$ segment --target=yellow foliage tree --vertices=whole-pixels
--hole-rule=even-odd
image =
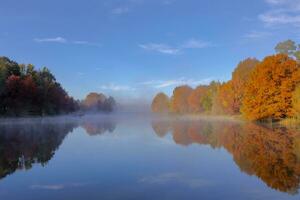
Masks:
[[[298,117],[300,117],[300,85],[298,85],[295,90],[293,94],[292,100],[293,106],[295,112],[295,116]]]
[[[207,91],[204,96],[203,96],[201,100],[201,104],[204,109],[206,113],[217,113],[217,111],[216,111],[218,106],[216,104],[216,98],[221,84],[220,83],[216,81],[212,81],[207,87]]]
[[[237,99],[235,97],[234,99],[235,93],[234,88],[231,80],[221,85],[217,96],[217,103],[220,105],[222,114],[234,114],[239,111],[239,109],[235,100]]]
[[[292,104],[292,95],[294,91],[296,86],[300,80],[299,70],[299,66],[297,62],[293,59],[284,54],[276,54],[278,55],[270,56],[266,57],[263,61],[256,66],[254,70],[251,74],[249,80],[246,84],[243,102],[242,112],[247,119],[252,120],[267,120],[265,119],[279,120],[284,118],[293,116],[294,111]]]

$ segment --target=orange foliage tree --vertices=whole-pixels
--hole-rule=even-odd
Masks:
[[[259,62],[257,59],[253,58],[249,58],[245,60],[241,62],[240,62],[232,74],[232,79],[228,82],[223,84],[220,88],[218,96],[218,101],[222,109],[225,114],[239,114],[242,103],[242,101],[244,94],[245,85],[248,80],[251,73],[255,67]]]
[[[168,113],[169,111],[169,102],[170,102],[169,98],[166,94],[162,93],[160,93],[156,95],[153,100],[152,103],[151,107],[152,111],[152,112],[159,113]]]
[[[235,114],[235,113],[237,109],[237,104],[234,97],[235,96],[232,82],[231,80],[227,82],[222,84],[220,87],[217,97],[217,104],[220,105],[221,109],[222,110],[218,112],[222,112],[224,114]]]
[[[194,90],[190,87],[186,85],[182,86],[180,86],[175,88],[173,92],[173,95],[171,101],[171,108],[172,112],[182,114],[190,112],[190,106],[189,108],[188,98],[191,94],[193,91]]]
[[[208,88],[209,87],[201,85],[194,89],[188,98],[188,102],[190,109],[190,111],[196,113],[203,112],[204,110],[204,108],[202,104],[203,97],[206,95]]]
[[[293,94],[292,99],[293,107],[295,112],[295,116],[299,118],[300,116],[300,85],[298,85],[295,90]]]
[[[267,119],[278,120],[288,117],[292,116],[294,112],[292,104],[292,95],[294,91],[296,86],[300,80],[299,70],[299,66],[295,60],[289,57],[285,54],[276,54],[278,55],[270,56],[266,57],[263,61],[256,66],[254,70],[251,74],[249,80],[246,85],[244,94],[242,112],[247,119],[252,120],[263,120]]]

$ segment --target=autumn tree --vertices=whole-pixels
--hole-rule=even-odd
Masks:
[[[242,103],[243,97],[244,95],[245,85],[247,82],[251,73],[255,67],[259,62],[257,59],[253,58],[248,58],[238,64],[238,65],[232,74],[232,79],[226,83],[222,84],[219,91],[218,96],[218,101],[221,106],[224,113],[227,114],[239,114]]]
[[[36,109],[37,87],[37,86],[33,79],[30,75],[23,77],[21,84],[21,91],[20,96],[22,103],[23,101],[22,110],[23,110],[27,113],[24,114],[32,115]]]
[[[99,102],[101,103],[105,103],[104,102],[106,98],[106,96],[104,94],[100,93],[99,94],[94,92],[90,93],[89,93],[83,101],[82,103],[85,107],[89,108],[96,107]]]
[[[217,99],[216,103],[220,106],[220,111],[219,109],[218,114],[234,114],[236,111],[237,104],[234,97],[235,96],[232,82],[231,80],[227,82],[222,84],[220,87],[217,97]]]
[[[292,95],[294,91],[296,86],[300,82],[299,70],[299,66],[295,60],[289,57],[285,54],[276,54],[278,55],[270,56],[266,57],[263,61],[256,66],[254,70],[251,74],[249,80],[246,85],[245,88],[242,111],[245,117],[250,120],[263,120],[267,119],[278,120],[288,117],[292,116],[294,112],[292,104]]]
[[[208,113],[214,113],[215,108],[216,106],[215,104],[217,95],[221,84],[220,83],[216,81],[212,81],[208,86],[207,90],[201,101],[202,107],[203,107],[205,112]]]
[[[77,102],[71,97],[67,93],[56,80],[54,76],[49,69],[44,67],[40,70],[35,70],[33,65],[18,64],[6,57],[0,57],[0,115],[50,115],[73,112],[78,108]]]
[[[162,93],[158,93],[154,98],[151,105],[152,112],[157,113],[168,113],[169,111],[169,105],[170,101],[168,96],[166,94]]]
[[[208,90],[208,87],[206,86],[201,85],[194,89],[188,98],[188,102],[190,109],[191,112],[198,113],[205,111],[205,110],[202,103],[206,94]]]
[[[295,115],[296,117],[300,117],[300,85],[298,85],[293,93],[292,99],[292,103],[294,111],[295,111]]]
[[[91,94],[90,92],[82,102],[81,104],[81,108],[86,111],[93,111],[112,112],[116,105],[115,99],[112,97],[107,97],[103,94],[102,93],[98,93],[92,92]]]
[[[0,93],[4,93],[3,92],[5,88],[5,85],[6,81],[9,76],[14,75],[19,76],[20,74],[19,67],[18,69],[18,64],[15,62],[10,60],[9,58],[5,57],[0,57]]]
[[[173,92],[173,95],[171,101],[171,106],[172,112],[180,114],[184,114],[190,112],[190,106],[189,108],[188,98],[191,94],[193,90],[192,88],[186,85],[182,86],[180,86],[175,88]]]

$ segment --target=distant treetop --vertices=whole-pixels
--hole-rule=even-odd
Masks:
[[[110,96],[111,97],[106,97],[105,95],[101,93],[91,92],[86,97],[81,103],[81,109],[85,111],[92,112],[112,112],[114,109],[116,105],[116,102],[114,98]]]

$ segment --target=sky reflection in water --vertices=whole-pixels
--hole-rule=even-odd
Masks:
[[[92,116],[79,119],[73,118],[65,118],[42,120],[5,122],[0,124],[0,199],[151,199],[279,199],[299,199],[298,190],[300,179],[300,132],[282,127],[269,128],[253,124],[222,121],[159,119],[148,117],[101,117]]]

